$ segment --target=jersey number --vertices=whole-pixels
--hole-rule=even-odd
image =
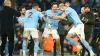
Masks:
[[[34,13],[30,12],[29,11],[29,15],[28,18],[32,18],[32,14]]]

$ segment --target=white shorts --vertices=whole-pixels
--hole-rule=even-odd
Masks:
[[[38,38],[38,30],[34,28],[25,28],[24,30],[23,37],[27,37],[29,40],[31,35],[32,37],[33,38]]]
[[[53,39],[59,39],[59,35],[57,31],[58,30],[52,30],[50,33],[50,30],[46,28],[45,28],[42,36],[47,38],[49,35],[50,34],[52,34]]]
[[[79,38],[84,39],[85,39],[84,28],[84,24],[78,24],[76,27],[74,26],[70,29],[68,33],[70,33],[77,34]]]

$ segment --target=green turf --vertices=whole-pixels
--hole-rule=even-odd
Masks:
[[[44,56],[54,56],[51,54],[44,54]],[[67,55],[63,55],[66,56],[77,56],[75,55],[65,54]],[[16,56],[21,56],[19,55],[13,55]],[[38,56],[39,56],[39,55],[38,54]]]

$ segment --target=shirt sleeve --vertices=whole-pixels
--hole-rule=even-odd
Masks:
[[[58,15],[62,15],[64,13],[62,11],[58,10]]]
[[[39,17],[41,20],[44,15],[40,12],[39,13]]]
[[[28,13],[29,13],[27,9],[25,16],[27,19],[28,17]]]
[[[13,9],[12,10],[14,15],[18,17],[21,16],[21,13]]]
[[[69,8],[65,10],[65,14],[67,15],[71,13],[69,12],[71,12]]]
[[[46,18],[47,16],[47,10],[44,15]]]
[[[20,16],[18,19],[18,23],[22,23],[20,19]]]

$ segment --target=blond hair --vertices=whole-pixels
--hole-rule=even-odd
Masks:
[[[9,0],[5,0],[4,2],[4,6],[8,6],[10,2],[11,4],[11,1]]]
[[[61,3],[60,2],[59,7],[63,7],[64,5],[65,4]]]

